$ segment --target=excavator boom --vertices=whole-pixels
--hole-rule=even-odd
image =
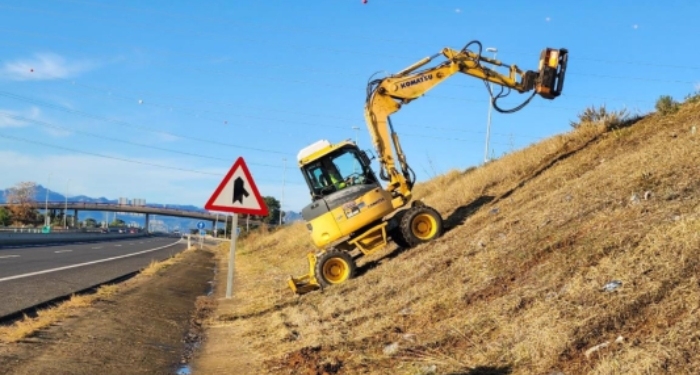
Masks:
[[[421,60],[395,74],[385,78],[371,81],[368,86],[365,108],[366,122],[381,165],[380,177],[389,182],[388,188],[397,198],[394,203],[397,208],[406,204],[410,199],[412,187],[415,181],[412,171],[401,148],[398,136],[394,130],[389,117],[404,105],[422,96],[431,89],[459,72],[500,86],[506,89],[522,93],[533,91],[532,95],[521,105],[514,109],[504,110],[498,106],[497,100],[504,95],[502,89],[500,94],[494,95],[489,86],[486,86],[495,109],[500,112],[511,113],[521,109],[537,94],[546,99],[552,99],[560,95],[563,85],[568,56],[567,49],[544,49],[541,54],[538,71],[523,71],[516,65],[507,65],[498,60],[492,59],[481,55],[481,44],[477,41],[469,42],[461,51],[445,48],[439,53]],[[441,55],[447,60],[433,67],[423,68]],[[508,74],[500,74],[494,67],[508,67]],[[472,52],[467,48],[473,44],[478,45],[478,52]]]

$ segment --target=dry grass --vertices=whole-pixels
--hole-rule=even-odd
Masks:
[[[684,103],[676,114],[661,116],[653,114],[628,127],[614,128],[589,123],[467,172],[453,171],[415,187],[416,197],[437,208],[453,227],[435,242],[399,253],[391,249],[360,262],[361,276],[342,285],[296,298],[286,287],[286,276],[306,273],[306,252],[313,248],[302,223],[270,234],[254,234],[239,242],[233,300],[222,301],[209,328],[211,336],[199,362],[203,374],[240,365],[241,357],[223,355],[224,349],[245,341],[248,363],[254,362],[266,373],[354,373],[379,374],[461,373],[544,374],[558,370],[569,374],[700,374],[700,171],[700,132],[692,133],[692,127],[700,125],[700,101]],[[615,279],[623,284],[609,293],[602,288]],[[222,273],[228,247],[222,244]],[[588,350],[607,341],[599,350]]]
[[[116,284],[109,284],[99,287],[93,294],[88,294],[72,295],[70,299],[57,304],[55,306],[37,311],[36,316],[32,317],[25,315],[23,318],[8,326],[0,326],[0,342],[9,343],[17,342],[32,336],[41,330],[60,323],[60,322],[77,314],[77,309],[88,308],[98,301],[112,299],[118,292],[120,287]],[[153,261],[137,275],[137,279],[140,277],[150,277],[154,275],[179,261],[184,256],[184,252],[181,252],[161,262]]]
[[[165,260],[161,261],[152,260],[149,265],[140,271],[139,275],[146,277],[152,276],[157,274],[161,272],[182,260],[188,252],[195,251],[196,247],[190,247],[182,252],[176,254],[172,256]]]
[[[17,321],[13,324],[8,326],[0,326],[0,342],[9,343],[17,342],[32,336],[41,330],[57,324],[76,314],[78,309],[86,308],[92,306],[96,301],[111,299],[117,292],[119,287],[116,285],[103,285],[94,294],[72,295],[71,298],[52,307],[37,311],[36,316],[32,317],[25,315],[23,319]]]

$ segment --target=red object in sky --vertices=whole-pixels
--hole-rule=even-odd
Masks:
[[[363,4],[367,4],[368,0],[362,0]]]

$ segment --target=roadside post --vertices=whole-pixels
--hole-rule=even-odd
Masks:
[[[202,220],[197,223],[197,227],[199,230],[198,234],[199,236],[198,240],[199,244],[199,248],[200,250],[203,249],[203,242],[205,231],[204,232],[205,224]]]
[[[268,208],[259,192],[250,172],[243,158],[239,157],[225,176],[203,208],[212,211],[216,211],[232,213],[232,223],[231,238],[228,267],[226,295],[227,299],[232,297],[232,291],[234,275],[236,241],[239,233],[238,226],[238,214],[244,214],[260,216],[266,216],[268,213]]]

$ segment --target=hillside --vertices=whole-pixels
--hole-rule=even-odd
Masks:
[[[417,187],[416,196],[440,210],[449,228],[437,241],[404,251],[391,246],[382,253],[361,260],[359,276],[342,285],[295,298],[286,286],[288,274],[303,274],[307,268],[306,254],[312,247],[303,223],[266,235],[251,236],[239,242],[233,300],[222,300],[208,327],[208,338],[194,364],[194,374],[213,374],[231,368],[246,373],[301,374],[587,374],[700,374],[700,113],[700,102],[696,96],[682,105],[677,113],[664,115],[657,113],[608,126],[601,122],[591,122],[470,171],[453,171]],[[225,272],[219,272],[218,297],[225,291]],[[228,249],[223,245],[220,258],[224,261]]]

